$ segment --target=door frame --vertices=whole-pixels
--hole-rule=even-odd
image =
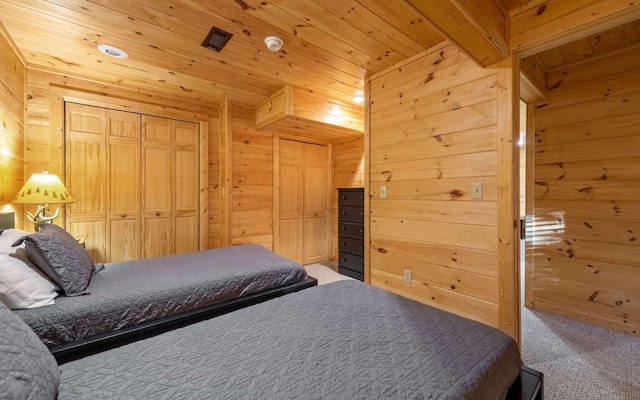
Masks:
[[[309,137],[276,132],[273,135],[273,228],[273,251],[279,254],[281,249],[280,244],[280,190],[280,140],[282,139],[311,144],[324,145],[327,147],[327,175],[326,200],[328,216],[327,227],[327,260],[331,259],[332,238],[333,238],[331,221],[333,216],[332,196],[333,190],[333,145],[331,141],[323,140]]]

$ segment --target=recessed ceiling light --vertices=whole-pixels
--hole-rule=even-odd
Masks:
[[[124,51],[115,47],[107,45],[99,45],[97,47],[100,52],[109,56],[116,58],[124,59],[128,58],[128,54]]]
[[[352,100],[354,101],[354,102],[359,104],[364,102],[365,98],[363,95],[355,95]]]

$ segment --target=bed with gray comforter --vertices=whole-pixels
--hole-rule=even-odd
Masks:
[[[95,399],[344,399],[454,399],[491,400],[504,399],[508,389],[519,374],[521,362],[517,345],[510,337],[495,329],[355,281],[342,281],[304,290],[208,320],[62,365],[58,400]]]
[[[166,257],[108,264],[92,277],[88,289],[91,294],[74,297],[58,297],[53,306],[15,311],[38,335],[47,346],[61,346],[117,331],[148,322],[183,313],[304,281],[307,277],[305,268],[258,245],[244,245]]]

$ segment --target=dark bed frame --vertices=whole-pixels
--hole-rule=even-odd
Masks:
[[[50,352],[54,355],[59,365],[71,361],[142,339],[152,337],[164,332],[218,316],[281,296],[317,285],[317,278],[309,277],[302,281],[252,294],[220,303],[173,315],[99,335],[68,343],[49,347]]]
[[[544,385],[543,374],[536,370],[530,368],[523,365],[520,372],[519,376],[510,388],[507,394],[506,400],[544,400]]]

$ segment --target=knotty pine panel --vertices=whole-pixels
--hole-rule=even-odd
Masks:
[[[564,162],[553,164],[543,164],[538,166],[536,170],[536,179],[543,182],[551,182],[564,180],[569,181],[621,180],[630,179],[637,179],[637,171],[640,166],[640,158],[622,158],[618,159],[606,159],[595,162],[591,160]]]
[[[370,198],[370,260],[371,283],[422,302],[493,325],[498,327],[498,234],[497,145],[498,75],[495,69],[482,69],[450,44],[430,49],[407,63],[371,80],[370,149],[369,158],[370,174],[368,190]],[[470,199],[471,183],[483,183],[483,199]],[[413,270],[413,284],[403,283],[403,269]],[[386,198],[380,198],[380,189],[386,187]]]
[[[497,171],[495,151],[484,152],[428,158],[423,159],[419,167],[411,160],[372,165],[370,171],[370,178],[372,182],[383,182],[430,179],[455,178],[477,176],[485,176],[496,175]]]
[[[400,238],[396,238],[382,234],[371,238],[371,254],[377,252],[387,254],[394,254],[405,259],[417,260],[457,270],[470,272],[475,274],[496,277],[498,276],[497,267],[497,257],[496,252],[433,243],[423,242],[415,240]]]
[[[443,200],[424,200],[406,199],[400,200],[375,198],[371,200],[372,207],[371,214],[371,218],[381,217],[392,218],[397,214],[398,210],[402,210],[403,216],[408,219],[422,220],[451,223],[496,226],[497,208],[495,202],[470,202]]]
[[[554,126],[546,126],[543,128],[536,128],[535,137],[536,148],[540,146],[563,144],[569,144],[596,140],[611,139],[637,135],[637,122],[626,114],[621,116],[607,117],[591,120]]]
[[[233,105],[232,164],[232,215],[231,219],[232,229],[232,244],[260,244],[272,250],[273,245],[273,133],[257,131],[254,127],[254,109]]]
[[[345,188],[364,187],[364,170],[365,166],[364,159],[364,137],[357,137],[352,139],[334,142],[333,147],[333,170],[332,213],[331,230],[332,240],[331,259],[337,259],[338,255],[338,188]]]
[[[468,318],[474,320],[493,326],[498,326],[498,306],[494,303],[458,293],[452,290],[424,284],[416,280],[414,284],[410,286],[403,282],[402,277],[375,269],[371,269],[371,284],[378,287],[385,289],[403,296]]]
[[[637,61],[640,56],[640,48],[635,47],[623,52],[621,56],[616,56],[617,59],[615,63],[610,62],[610,57],[601,57],[588,62],[588,66],[586,69],[583,63],[550,71],[547,75],[547,82],[548,88],[556,88],[569,89],[570,86],[583,86],[583,82],[594,80],[594,77],[601,77],[622,74],[635,73],[631,71],[637,68]],[[627,80],[619,80],[619,85]],[[562,93],[553,93],[554,97]]]
[[[375,264],[380,271],[402,277],[404,268],[413,270],[412,278],[426,285],[437,287],[441,289],[452,291],[494,303],[498,302],[497,283],[497,278],[488,276],[450,268],[441,265],[433,264],[420,260],[408,259],[388,253],[374,252],[371,255],[371,262]]]
[[[11,40],[6,34],[4,27],[0,24],[0,212],[16,212],[15,223],[17,228],[29,227],[30,223],[26,221],[24,213],[25,207],[21,205],[11,205],[13,199],[23,185],[25,180],[25,122],[25,80],[26,70],[21,58],[16,52]]]
[[[219,118],[209,118],[208,151],[208,182],[207,189],[209,194],[208,199],[208,221],[207,225],[208,231],[208,243],[207,248],[211,249],[220,247],[220,187],[220,161],[221,157],[220,150],[220,122]]]
[[[640,324],[639,293],[636,277],[640,276],[640,151],[640,126],[636,123],[640,118],[640,82],[634,78],[640,76],[640,66],[637,62],[638,49],[631,49],[550,72],[547,76],[549,83],[558,83],[549,93],[549,104],[536,110],[535,205],[533,226],[535,259],[533,293],[534,308],[638,335]]]

